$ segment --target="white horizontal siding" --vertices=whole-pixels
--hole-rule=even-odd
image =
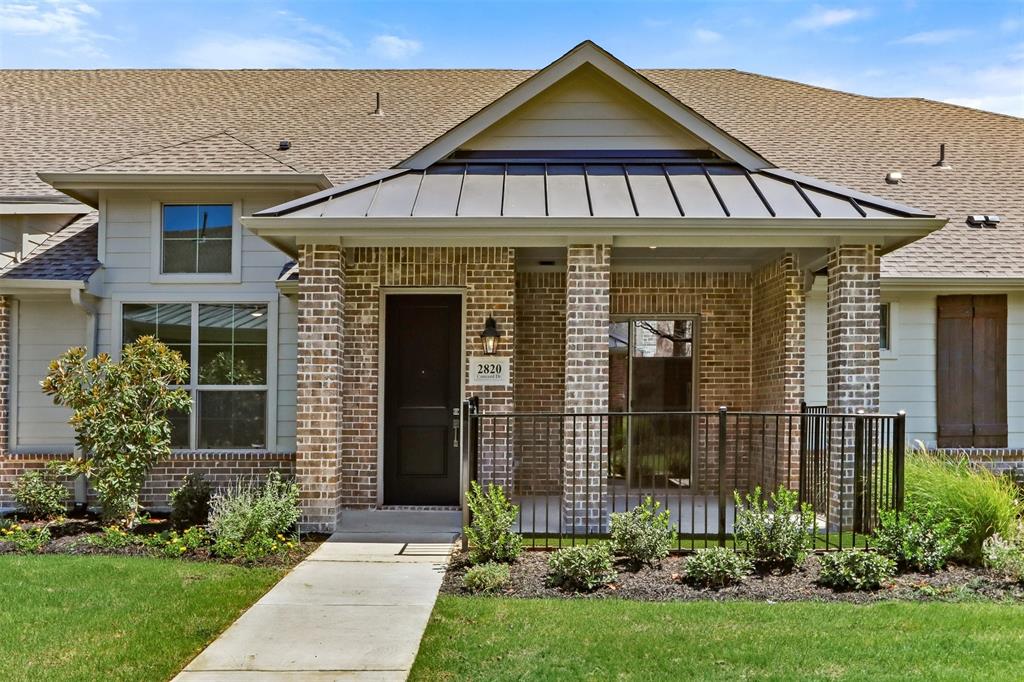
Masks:
[[[584,67],[552,86],[464,145],[465,149],[490,150],[673,149],[708,149],[707,144],[609,78],[588,67]]]
[[[937,436],[936,403],[936,293],[887,292],[883,291],[883,300],[893,304],[893,353],[881,360],[881,409],[886,412],[907,411],[907,437],[934,446]],[[1011,292],[1008,296],[1007,344],[1007,387],[1008,447],[1024,448],[1024,294]],[[824,404],[826,399],[825,352],[825,303],[824,278],[819,277],[807,298],[806,365],[805,396],[810,404]]]
[[[20,301],[17,307],[16,334],[16,390],[13,418],[17,420],[13,445],[17,448],[50,449],[63,452],[74,448],[74,432],[67,423],[72,411],[54,405],[51,398],[42,394],[39,383],[47,374],[49,362],[71,347],[86,345],[86,315],[67,300],[32,300]]]

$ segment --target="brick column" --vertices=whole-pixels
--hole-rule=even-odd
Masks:
[[[345,251],[338,245],[306,244],[300,246],[299,264],[297,353],[296,458],[295,470],[300,492],[303,531],[333,532],[338,517],[340,498],[340,451],[341,439],[343,311],[345,284]]]
[[[0,456],[6,456],[9,451],[10,385],[11,370],[10,365],[10,344],[14,342],[10,334],[11,312],[11,298],[7,296],[0,296]]]
[[[828,261],[827,318],[827,403],[830,412],[852,414],[861,409],[870,414],[879,410],[880,261],[877,247],[873,245],[841,245],[830,253]],[[834,523],[841,523],[844,529],[850,528],[853,520],[854,434],[852,421],[848,421],[844,430],[838,423],[831,434],[832,460],[830,475],[830,517]]]
[[[567,252],[566,305],[565,412],[570,413],[606,413],[608,408],[608,327],[610,311],[610,244],[569,245]],[[579,531],[602,532],[607,529],[608,476],[607,419],[565,418],[564,476],[562,505],[565,527]]]

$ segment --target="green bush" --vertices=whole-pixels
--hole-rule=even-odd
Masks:
[[[915,571],[932,572],[943,569],[961,544],[961,533],[951,519],[943,517],[936,509],[915,504],[907,506],[903,513],[892,510],[879,512],[879,524],[874,533],[872,544],[879,552],[893,560],[901,571]]]
[[[123,347],[120,362],[114,362],[106,352],[88,359],[85,347],[72,348],[50,363],[48,374],[41,383],[43,392],[53,397],[54,403],[74,410],[69,422],[76,432],[76,443],[87,456],[64,463],[66,473],[84,473],[96,491],[105,521],[131,527],[137,524],[141,488],[153,465],[170,454],[171,430],[168,414],[173,411],[188,412],[191,408],[191,399],[187,391],[177,387],[188,382],[189,367],[179,354],[148,335]]]
[[[172,510],[170,517],[170,523],[175,529],[182,530],[192,526],[198,526],[205,525],[208,521],[210,500],[212,492],[211,485],[201,473],[194,472],[187,475],[180,487],[171,492],[170,499]]]
[[[27,471],[19,476],[12,487],[12,494],[19,507],[32,519],[48,519],[60,516],[66,512],[70,493],[64,481],[59,464],[52,463],[45,468]]]
[[[780,485],[777,491],[771,494],[770,500],[761,500],[761,487],[755,488],[754,492],[741,499],[739,493],[734,493],[736,502],[735,535],[737,543],[744,545],[747,553],[759,569],[783,568],[788,569],[802,562],[811,544],[814,520],[814,516],[810,506],[804,503],[798,510],[798,495]]]
[[[614,581],[618,577],[614,568],[612,551],[609,543],[601,542],[600,543],[568,547],[555,551],[549,559],[549,583],[554,586],[561,587],[575,591],[590,591]]]
[[[962,531],[961,543],[956,555],[967,562],[980,563],[982,559],[982,545],[986,539],[996,533],[1006,537],[1013,537],[1022,510],[1016,487],[1009,478],[996,475],[983,467],[973,466],[966,457],[939,453],[929,453],[922,447],[917,447],[906,457],[905,486],[907,504],[927,507],[936,511],[940,516],[948,518]]]
[[[18,553],[32,553],[39,552],[51,539],[51,534],[48,527],[42,526],[24,529],[20,524],[14,523],[0,530],[0,542],[10,544]]]
[[[648,496],[644,502],[638,505],[632,511],[611,514],[611,541],[614,553],[625,557],[635,564],[654,564],[667,556],[671,548],[674,534],[670,526],[670,514],[668,510],[659,512],[660,504]]]
[[[211,538],[208,532],[201,526],[192,526],[181,532],[174,530],[142,537],[141,541],[144,545],[166,557],[171,558],[179,557],[211,544]]]
[[[213,496],[210,503],[209,531],[213,538],[213,552],[226,558],[240,558],[246,561],[252,561],[271,554],[285,551],[295,544],[291,534],[301,515],[298,503],[299,493],[296,483],[284,480],[278,472],[272,472],[262,486],[255,485],[252,481],[240,481],[232,487]]]
[[[472,563],[479,564],[492,562],[511,563],[518,557],[522,549],[522,536],[511,531],[518,513],[518,507],[508,501],[502,488],[490,483],[485,494],[478,482],[473,481],[466,497],[467,503],[472,514],[471,526],[464,528],[470,547],[469,558]]]
[[[494,563],[485,563],[470,567],[463,578],[463,586],[473,592],[496,592],[503,588],[510,580],[510,568],[508,564]]]
[[[997,572],[1006,578],[1016,582],[1024,582],[1024,550],[1016,543],[1006,540],[998,534],[994,534],[983,543],[982,552],[985,566]]]
[[[893,578],[896,569],[895,562],[883,554],[856,549],[825,553],[820,560],[821,569],[818,582],[836,590],[874,590],[889,582]]]
[[[117,526],[109,526],[96,533],[88,535],[82,538],[82,542],[88,545],[104,549],[120,549],[137,543],[139,539]]]
[[[687,560],[683,567],[683,576],[686,582],[697,587],[720,588],[740,582],[753,568],[752,562],[744,556],[731,549],[720,547],[715,547],[698,550]]]

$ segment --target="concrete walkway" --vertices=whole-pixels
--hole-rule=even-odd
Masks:
[[[435,512],[378,512],[345,512],[341,529],[294,569],[191,662],[174,680],[189,682],[369,680],[405,680],[415,658],[457,533],[457,515]]]

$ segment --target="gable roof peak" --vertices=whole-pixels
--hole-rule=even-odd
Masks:
[[[744,143],[717,126],[662,88],[591,40],[585,40],[545,67],[535,73],[395,166],[404,169],[421,170],[446,157],[468,141],[585,65],[590,66],[663,114],[680,126],[706,142],[719,156],[734,161],[749,171],[763,170],[774,166]]]

